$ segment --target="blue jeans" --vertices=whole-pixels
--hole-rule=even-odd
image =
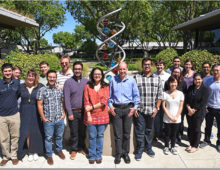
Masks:
[[[157,137],[158,137],[162,134],[164,126],[163,120],[164,112],[162,107],[160,107],[160,109],[157,114],[155,118],[154,119],[154,136]]]
[[[99,124],[95,125],[88,125],[88,129],[89,139],[89,160],[103,159],[102,158],[103,146],[104,136],[104,132],[106,128],[107,124]]]
[[[61,151],[63,146],[62,145],[64,129],[65,125],[64,124],[64,119],[61,120],[57,122],[44,122],[45,141],[46,156],[48,157],[52,157],[52,152],[53,154],[52,147],[52,141],[54,133],[55,133],[55,140],[56,148],[56,152]]]
[[[148,150],[152,148],[152,140],[153,136],[152,131],[154,124],[154,119],[150,117],[152,116],[150,115],[146,115],[140,112],[137,113],[139,113],[139,117],[134,117],[134,128],[136,139],[136,144],[137,142],[136,149],[136,154],[142,154],[145,148],[145,144]],[[146,145],[145,143],[146,140]]]

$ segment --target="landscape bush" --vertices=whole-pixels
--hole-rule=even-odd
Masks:
[[[17,50],[14,51],[11,51],[5,58],[5,59],[0,62],[0,66],[2,66],[3,63],[10,63],[14,66],[16,65],[20,67],[22,70],[21,79],[24,79],[26,74],[28,70],[33,69],[37,70],[40,75],[40,65],[39,67],[40,62],[45,61],[49,62],[50,68],[56,71],[59,71],[61,68],[59,58],[54,54],[47,54],[49,53],[40,54],[34,55],[36,54],[29,54],[23,53]],[[1,76],[2,78],[2,75]]]
[[[188,52],[187,52],[181,56],[180,56],[182,63],[182,65],[184,65],[184,61],[187,59],[188,59],[192,60],[194,66],[197,72],[201,72],[202,70],[202,63],[206,61],[207,61],[212,65],[220,62],[220,55],[215,55],[211,53],[206,50],[192,50]]]
[[[160,52],[155,56],[155,60],[154,60],[155,62],[160,59],[162,59],[165,63],[165,69],[170,68],[168,67],[172,66],[172,62],[174,57],[177,56],[178,56],[178,54],[176,50],[172,48],[168,48],[164,50],[163,50]]]

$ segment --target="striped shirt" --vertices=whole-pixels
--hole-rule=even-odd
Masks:
[[[135,75],[135,80],[136,80],[140,95],[140,104],[138,108],[138,110],[145,114],[150,115],[152,115],[155,109],[157,100],[160,99],[162,99],[162,84],[159,76],[156,75],[152,73],[149,77],[142,73]]]
[[[62,70],[58,72],[57,73],[57,84],[59,84],[62,88],[62,90],[65,82],[65,81],[73,76],[73,72],[70,68],[66,74],[65,75],[62,71]]]
[[[62,104],[63,92],[61,89],[59,90],[55,88],[52,88],[52,90],[49,86],[45,86],[41,88],[40,88],[38,92],[37,93],[37,97],[36,95],[37,100],[43,100],[43,109],[46,120],[47,119],[53,122],[55,122],[59,121],[63,113],[63,108]]]

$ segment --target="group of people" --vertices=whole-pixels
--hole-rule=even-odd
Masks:
[[[55,152],[61,159],[65,159],[64,153],[62,152],[64,140],[64,131],[66,134],[69,126],[70,134],[68,145],[70,146],[70,159],[74,160],[78,152],[87,155],[90,164],[98,163],[102,163],[102,155],[105,129],[110,122],[111,115],[114,132],[115,146],[115,158],[114,163],[119,165],[122,157],[126,163],[130,163],[130,135],[133,122],[136,141],[135,152],[135,160],[140,160],[144,151],[150,156],[154,158],[155,154],[152,148],[153,139],[163,138],[164,142],[164,154],[178,154],[176,147],[176,142],[181,142],[181,138],[183,134],[183,124],[184,116],[186,115],[188,126],[187,134],[189,141],[189,145],[185,150],[191,153],[197,151],[199,146],[202,148],[210,144],[210,137],[214,118],[216,119],[218,130],[220,126],[220,64],[216,64],[212,66],[212,71],[213,75],[210,74],[211,70],[211,66],[207,61],[202,64],[203,73],[196,72],[194,68],[191,60],[186,60],[182,69],[180,57],[174,57],[173,62],[173,66],[164,72],[165,63],[160,58],[156,63],[157,72],[152,72],[153,61],[149,58],[143,58],[142,63],[142,72],[137,74],[133,77],[128,75],[128,65],[124,62],[120,62],[118,68],[118,74],[113,77],[108,84],[105,81],[105,76],[103,70],[97,67],[93,68],[88,79],[82,76],[83,70],[83,64],[79,61],[73,62],[73,69],[70,68],[70,58],[64,55],[60,60],[62,70],[58,72],[49,69],[49,64],[45,61],[40,63],[41,74],[39,76],[36,70],[32,69],[27,72],[24,81],[20,80],[21,69],[8,63],[2,64],[2,72],[3,78],[0,82],[0,143],[3,158],[0,164],[2,166],[6,165],[9,160],[15,165],[28,154],[28,161],[37,160],[39,155],[46,156],[48,165],[53,165],[53,142],[55,146]],[[200,145],[201,131],[201,125],[205,117],[206,122],[205,137],[204,141]],[[220,132],[218,131],[216,149],[220,152]],[[88,140],[89,146],[87,150],[86,146],[86,132],[88,132]]]

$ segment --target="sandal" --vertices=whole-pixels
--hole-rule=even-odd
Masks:
[[[190,146],[188,147],[184,150],[189,151],[193,148]]]
[[[193,153],[197,151],[199,149],[197,148],[192,147],[190,151],[189,149],[189,153]]]

